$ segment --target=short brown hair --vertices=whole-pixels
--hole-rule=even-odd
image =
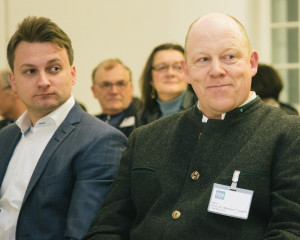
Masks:
[[[92,73],[92,79],[93,85],[95,84],[95,80],[96,72],[101,68],[107,71],[112,69],[118,65],[120,65],[124,67],[128,72],[129,74],[130,80],[131,82],[132,75],[131,70],[125,65],[124,64],[120,59],[116,58],[110,58],[112,59],[108,59],[101,62],[95,67]]]
[[[14,66],[15,52],[16,48],[21,41],[32,42],[50,42],[55,44],[62,48],[66,48],[70,64],[71,65],[73,64],[74,56],[72,45],[70,39],[64,31],[56,24],[49,19],[44,17],[29,16],[22,21],[18,26],[16,31],[11,38],[8,44],[7,49],[7,57],[8,63],[12,71],[14,70]]]

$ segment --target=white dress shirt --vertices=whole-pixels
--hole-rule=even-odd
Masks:
[[[75,99],[72,95],[66,102],[54,111],[37,121],[34,127],[33,126],[27,111],[22,114],[16,122],[21,131],[22,135],[20,140],[17,145],[11,158],[0,190],[0,236],[1,240],[14,240],[15,238],[17,220],[26,190],[30,180],[38,161],[49,141],[59,126],[64,120],[75,103]]]

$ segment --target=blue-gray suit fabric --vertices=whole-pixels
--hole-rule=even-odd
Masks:
[[[16,231],[16,239],[40,240],[80,239],[85,235],[94,216],[101,205],[113,181],[114,174],[118,168],[121,155],[127,143],[126,137],[119,131],[82,110],[76,102],[72,109],[52,137],[43,152],[30,179],[19,214]],[[15,148],[21,137],[21,132],[16,124],[11,124],[0,131],[0,184],[2,185],[6,170]]]

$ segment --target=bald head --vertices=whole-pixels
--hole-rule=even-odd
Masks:
[[[235,18],[229,15],[224,14],[220,13],[210,13],[199,18],[194,21],[190,26],[186,36],[185,43],[185,58],[187,61],[187,57],[189,45],[189,40],[195,36],[193,35],[198,35],[204,32],[210,32],[213,40],[213,35],[216,34],[221,37],[220,32],[229,32],[235,35],[239,39],[244,42],[245,47],[248,49],[249,55],[252,49],[250,43],[247,33],[243,25]]]

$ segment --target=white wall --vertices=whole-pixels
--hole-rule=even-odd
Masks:
[[[15,30],[18,23],[26,16],[32,15],[49,17],[61,27],[69,36],[73,42],[73,46],[75,53],[75,65],[77,69],[77,82],[73,89],[74,97],[85,104],[89,112],[93,114],[100,112],[99,103],[94,99],[90,90],[92,69],[102,60],[112,57],[118,57],[132,69],[136,95],[139,96],[139,89],[138,80],[147,57],[156,45],[166,42],[174,42],[184,45],[185,35],[190,24],[198,17],[209,12],[221,12],[231,14],[243,23],[248,33],[253,47],[259,51],[262,57],[266,51],[265,59],[268,59],[268,44],[264,42],[260,33],[265,31],[261,29],[260,21],[269,22],[265,19],[260,17],[264,12],[261,8],[257,12],[257,7],[266,7],[263,0],[189,0],[185,1],[177,0],[103,0],[0,0],[0,68],[7,66],[5,52],[7,41]],[[4,22],[3,12],[5,8],[7,17]]]
[[[7,66],[6,55],[6,37],[7,33],[6,32],[7,28],[6,17],[5,0],[0,0],[0,55],[0,67],[1,69]]]

